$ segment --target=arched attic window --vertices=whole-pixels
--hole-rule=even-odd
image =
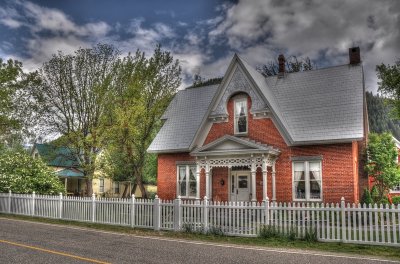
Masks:
[[[246,135],[248,132],[248,95],[244,93],[240,93],[232,97],[234,110],[234,134],[237,135]]]

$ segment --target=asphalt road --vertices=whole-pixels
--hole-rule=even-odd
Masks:
[[[335,263],[339,264],[400,263],[396,262],[367,258],[313,252],[289,250],[283,250],[255,247],[245,247],[233,245],[219,245],[208,243],[151,237],[144,237],[79,228],[0,218],[0,263],[129,263],[205,263],[209,264],[214,263],[270,263],[297,263]]]

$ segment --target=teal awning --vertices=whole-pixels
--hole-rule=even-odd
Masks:
[[[80,170],[72,168],[68,169],[64,169],[56,172],[56,174],[60,177],[84,177],[84,174]]]

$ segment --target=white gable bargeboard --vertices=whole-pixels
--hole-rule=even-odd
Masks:
[[[228,84],[222,92],[222,97],[216,105],[211,114],[210,117],[227,115],[227,111],[226,106],[227,106],[227,102],[231,96],[237,93],[242,92],[246,93],[250,96],[252,103],[251,110],[250,108],[251,113],[258,112],[265,109],[266,105],[264,101],[251,85],[243,72],[238,65],[236,67],[233,74]]]

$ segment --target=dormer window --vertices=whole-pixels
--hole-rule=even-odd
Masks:
[[[234,101],[234,114],[235,122],[234,124],[235,134],[247,134],[248,119],[247,102],[247,98],[239,98]]]

